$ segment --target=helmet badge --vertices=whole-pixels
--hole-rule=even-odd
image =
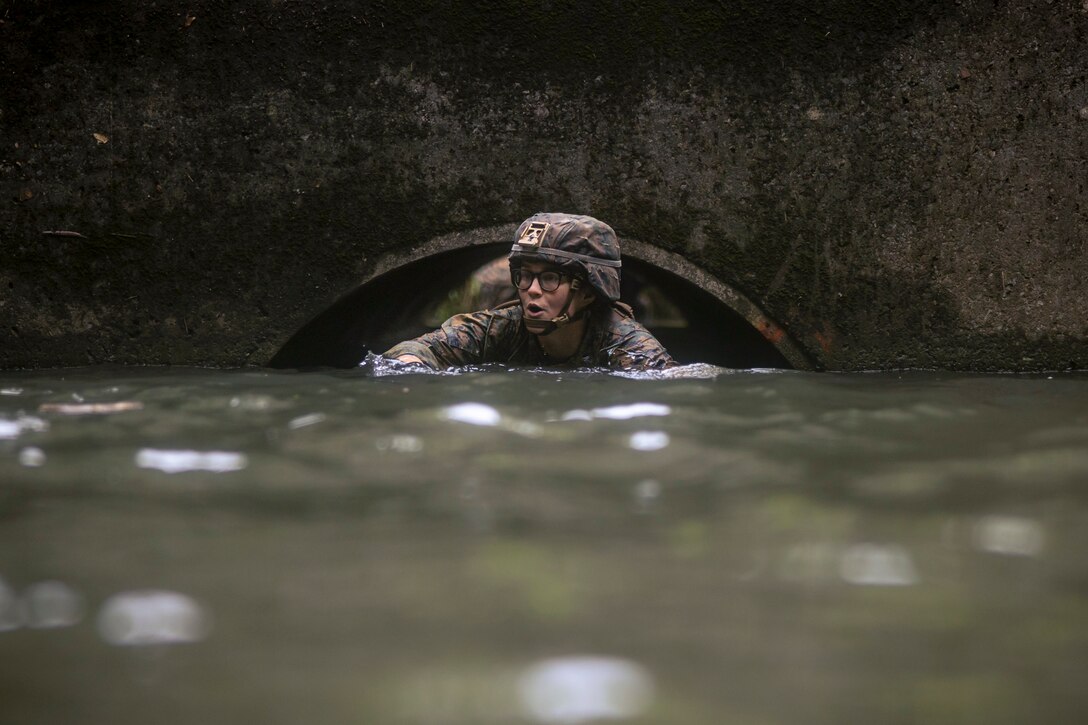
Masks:
[[[524,247],[528,247],[539,248],[550,226],[547,222],[530,222],[516,243]]]

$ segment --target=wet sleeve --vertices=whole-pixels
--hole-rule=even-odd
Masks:
[[[383,357],[394,358],[404,355],[415,355],[429,367],[436,370],[480,363],[484,337],[488,330],[488,313],[470,313],[453,316],[438,329],[411,340],[399,343],[383,353]]]
[[[662,370],[679,365],[669,354],[657,339],[646,329],[639,325],[631,327],[609,351],[608,359],[610,368],[626,370]]]

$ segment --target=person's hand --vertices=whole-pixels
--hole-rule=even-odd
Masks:
[[[414,355],[408,354],[404,354],[406,355],[401,355],[395,358],[400,362],[407,363],[421,364],[425,364],[421,359]]]

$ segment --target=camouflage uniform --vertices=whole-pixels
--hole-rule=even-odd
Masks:
[[[549,321],[523,320],[523,309],[517,301],[490,310],[453,316],[440,329],[395,346],[383,354],[387,357],[414,355],[433,369],[493,362],[534,366],[557,364],[639,370],[668,368],[676,364],[652,334],[636,321],[629,307],[619,302],[621,256],[617,236],[610,226],[592,217],[559,213],[537,213],[519,225],[509,259],[511,274],[515,274],[523,262],[542,262],[558,269],[572,278],[565,304],[559,316]],[[568,360],[553,360],[546,354],[537,337],[584,317],[587,325],[578,350]],[[594,289],[598,301],[589,313],[579,310],[573,318],[567,314],[576,286],[584,281]]]
[[[633,370],[665,369],[677,364],[648,330],[636,321],[627,305],[617,304],[591,315],[578,351],[569,360],[553,360],[546,355],[534,335],[528,332],[522,323],[522,310],[519,304],[512,303],[489,310],[457,315],[449,319],[437,330],[412,340],[400,343],[383,354],[392,359],[402,355],[414,355],[433,369],[497,362],[515,365],[534,366],[563,365]]]

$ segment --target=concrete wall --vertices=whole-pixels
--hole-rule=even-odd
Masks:
[[[1061,369],[1088,365],[1088,192],[1088,4],[1082,0],[873,0],[686,2],[385,2],[250,0],[65,2],[5,0],[0,17],[0,368],[106,363],[263,365],[294,331],[365,277],[377,258],[445,234],[515,222],[538,210],[576,211],[601,217],[626,236],[680,255],[753,299],[825,368]]]

